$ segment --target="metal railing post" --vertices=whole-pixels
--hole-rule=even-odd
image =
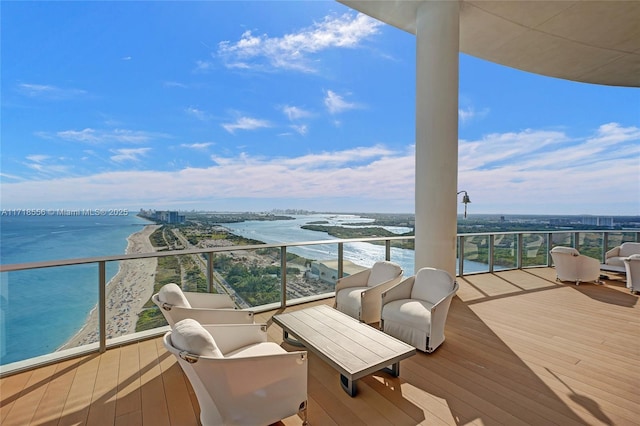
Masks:
[[[488,253],[489,273],[493,273],[494,271],[494,248],[495,234],[491,234],[489,235],[488,246]]]
[[[546,266],[549,267],[551,266],[551,261],[550,250],[553,248],[551,247],[553,240],[553,234],[551,233],[547,233],[546,237],[547,241],[546,260]]]
[[[206,254],[207,258],[207,277],[208,291],[209,293],[213,293],[214,287],[214,273],[213,275],[214,268],[214,264],[213,260],[214,254],[211,252]]]
[[[391,240],[385,240],[385,259],[386,261],[390,261],[391,259]]]
[[[98,320],[99,324],[99,352],[103,354],[106,350],[106,261],[98,261],[99,271],[99,291],[98,312],[99,316]]]
[[[523,259],[523,245],[524,247],[523,240],[523,234],[519,233],[516,237],[516,246],[517,250],[516,255],[516,268],[518,269],[522,269]]]
[[[605,231],[604,233],[603,231],[603,248],[601,258],[601,263],[603,263],[604,265],[606,258],[606,253],[609,249],[608,247],[608,243],[609,233]]]
[[[458,276],[462,277],[464,274],[464,241],[465,237],[463,236],[459,236],[458,239],[459,254],[458,263]]]
[[[338,279],[343,277],[343,264],[344,248],[344,244],[342,243],[338,243]]]
[[[286,295],[287,287],[287,246],[281,246],[281,298],[280,305],[281,303],[281,308],[285,308],[287,304],[287,293]]]

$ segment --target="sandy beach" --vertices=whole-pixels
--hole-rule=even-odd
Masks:
[[[128,334],[134,332],[139,312],[152,295],[157,263],[157,258],[151,258],[121,261],[118,273],[108,283],[106,289],[106,316],[107,320],[106,329],[106,335],[108,339]],[[60,349],[67,349],[98,341],[98,311],[96,306],[90,313],[85,326],[64,345]],[[155,250],[148,238],[160,225],[147,225],[144,229],[129,236],[126,254],[155,252]]]

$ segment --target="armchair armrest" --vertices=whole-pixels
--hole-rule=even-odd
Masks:
[[[192,308],[235,308],[236,306],[230,296],[226,294],[210,293],[188,292],[184,292],[183,294],[188,301]]]
[[[362,287],[366,286],[368,281],[371,270],[369,269],[364,270],[348,276],[340,278],[336,283],[335,290],[336,294],[340,290],[345,288],[352,287]]]
[[[361,293],[361,316],[360,320],[366,324],[380,321],[380,316],[382,300],[382,294],[397,284],[402,280],[402,276],[398,277],[369,288]]]
[[[432,329],[444,329],[444,325],[448,314],[450,304],[454,296],[459,288],[459,284],[455,281],[453,290],[449,294],[441,299],[432,306],[431,311],[431,317]]]
[[[405,279],[396,285],[392,287],[386,291],[382,293],[382,305],[383,305],[392,301],[402,299],[409,299],[411,295],[412,288],[415,281],[415,275]]]
[[[267,341],[267,324],[202,324],[203,328],[210,333],[222,353],[226,354],[240,348],[253,344],[263,343]]]
[[[201,324],[252,324],[254,321],[254,313],[251,311],[238,310],[232,309],[216,309],[194,308],[186,308],[173,306],[171,309],[171,317],[175,323],[186,318],[193,318]]]
[[[608,259],[612,257],[616,257],[619,256],[620,246],[617,246],[609,250],[605,253],[605,263],[607,258]]]
[[[446,296],[436,302],[436,304],[431,307],[431,329],[429,333],[429,346],[439,345],[439,342],[444,342],[444,327],[452,300],[460,286],[456,280],[453,285],[453,290]]]

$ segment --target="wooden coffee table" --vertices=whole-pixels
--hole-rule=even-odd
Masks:
[[[400,360],[407,358],[416,353],[415,348],[366,324],[360,322],[341,312],[326,305],[320,305],[273,316],[273,321],[283,329],[283,338],[291,343],[290,335],[340,373],[340,381],[344,390],[352,397],[357,393],[356,381],[365,376],[379,370],[384,370],[397,377],[399,373]]]

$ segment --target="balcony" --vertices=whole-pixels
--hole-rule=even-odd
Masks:
[[[460,234],[458,245],[462,260],[459,279],[460,289],[451,307],[446,330],[447,341],[432,355],[420,353],[402,362],[399,379],[378,372],[362,380],[357,398],[349,398],[339,386],[336,372],[311,353],[309,367],[309,419],[312,424],[601,424],[632,424],[640,413],[636,388],[640,378],[637,332],[640,322],[638,296],[628,293],[623,276],[612,274],[602,285],[557,283],[554,269],[546,265],[548,248],[560,242],[586,250],[595,240],[599,254],[620,239],[638,239],[638,234],[583,232],[527,234]],[[104,334],[106,319],[102,314],[99,342],[71,350],[62,356],[56,353],[19,363],[19,368],[2,368],[0,422],[4,424],[198,424],[198,405],[192,390],[174,359],[165,351],[158,336],[164,333],[165,327],[108,340]],[[270,319],[276,313],[320,303],[333,304],[332,293],[287,301],[287,274],[282,274],[281,301],[258,308],[257,321],[269,323],[269,338],[287,349],[295,349],[282,342],[281,331]],[[67,265],[124,261],[145,256],[124,255],[107,258],[57,262]],[[162,252],[147,256],[202,256],[225,251],[209,249]],[[56,265],[2,265],[3,273],[36,267],[52,267]],[[486,270],[471,274],[465,260],[486,262]],[[539,257],[531,257],[526,248],[529,243],[538,244],[541,238]],[[392,239],[385,239],[384,251],[393,261]],[[98,268],[98,286],[104,288],[104,266]],[[282,424],[301,424],[301,419],[292,416]],[[285,255],[295,245],[277,246]],[[98,310],[105,312],[102,290]],[[338,240],[339,248],[355,241]],[[281,266],[286,270],[286,255],[281,257]],[[258,250],[254,246],[233,249]],[[478,245],[476,253],[468,243]]]
[[[583,284],[579,286],[557,283],[552,267],[470,275],[458,278],[461,288],[451,307],[446,332],[447,340],[434,354],[420,353],[402,362],[400,378],[393,378],[384,373],[376,373],[361,380],[358,395],[351,399],[338,385],[338,373],[312,354],[309,363],[309,421],[315,425],[402,424],[633,424],[640,413],[637,385],[640,379],[640,356],[637,339],[640,320],[637,296],[629,294],[621,278],[606,280],[604,285]],[[194,394],[176,362],[164,349],[159,338],[153,338],[37,368],[1,379],[2,399],[0,421],[4,425],[51,424],[111,424],[198,425],[198,406]],[[259,313],[257,321],[268,322],[270,338],[287,349],[295,349],[282,342],[280,329],[269,320],[280,309]],[[294,416],[283,421],[287,425],[300,425],[302,420]],[[284,310],[299,309],[310,304],[301,304]],[[310,303],[332,303],[332,298]]]

